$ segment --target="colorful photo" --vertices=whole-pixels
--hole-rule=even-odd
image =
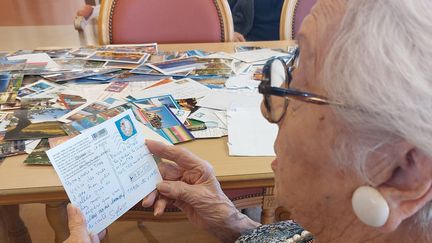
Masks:
[[[164,105],[170,108],[176,109],[180,109],[180,107],[171,95],[161,95],[163,96],[158,96],[140,99],[136,99],[131,102],[136,103],[139,107],[143,108],[148,107],[155,107]]]
[[[171,111],[170,109],[165,106],[161,106],[159,107],[145,108],[141,110],[142,116],[145,120],[146,125],[152,128],[159,134],[174,144],[187,141],[193,140],[194,138],[193,136]]]
[[[114,62],[135,63],[137,64],[145,61],[149,56],[150,55],[146,53],[132,52],[125,52],[105,51],[97,51],[86,59],[89,59],[87,60],[107,61]]]

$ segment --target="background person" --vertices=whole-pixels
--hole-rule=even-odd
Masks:
[[[234,41],[256,41],[279,40],[280,24],[280,20],[281,12],[284,0],[229,0],[230,5],[233,18],[235,34],[234,35]]]

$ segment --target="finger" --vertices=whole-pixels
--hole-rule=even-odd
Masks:
[[[105,229],[99,233],[98,232],[98,236],[99,240],[103,240],[106,236],[108,234],[108,230],[106,229]]]
[[[193,186],[181,181],[163,181],[157,185],[157,188],[160,194],[170,199],[183,201],[187,203],[193,203],[191,200],[195,197],[199,197],[198,193],[197,195],[197,190],[193,188]]]
[[[148,208],[146,207],[151,207],[154,203],[158,195],[158,194],[157,190],[155,190],[153,191],[143,199],[142,204],[143,207]]]
[[[82,214],[78,208],[69,203],[67,206],[68,222],[69,229],[72,236],[75,236],[80,238],[84,237],[88,235],[88,233],[84,216]]]
[[[150,140],[146,140],[146,144],[151,153],[155,154],[157,156],[162,158],[167,159],[176,163],[180,166],[186,169],[192,169],[198,166],[207,165],[208,163],[189,151],[183,148],[171,145],[167,145],[161,142]]]
[[[176,164],[171,162],[166,162],[166,161],[158,164],[158,167],[160,172],[162,176],[165,180],[179,180],[182,176],[185,170],[180,167]]]
[[[159,216],[163,214],[168,203],[169,199],[162,195],[159,195],[159,197],[154,206],[154,216]]]
[[[90,237],[91,243],[100,243],[100,239],[98,235],[96,234],[91,234]]]

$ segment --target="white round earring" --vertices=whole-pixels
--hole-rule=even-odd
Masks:
[[[372,187],[368,186],[361,186],[354,191],[352,198],[352,205],[355,215],[365,224],[374,227],[380,227],[384,225],[388,219],[389,215],[389,207],[385,199],[378,190]]]

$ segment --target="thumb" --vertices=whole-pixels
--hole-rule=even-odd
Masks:
[[[194,186],[181,181],[163,181],[157,185],[157,189],[159,193],[166,197],[170,199],[179,200],[186,201],[184,202],[191,203],[187,201],[190,201],[192,197],[191,196],[197,195],[196,190],[197,189],[192,187]]]
[[[88,233],[84,216],[82,214],[79,209],[71,204],[68,204],[67,207],[68,220],[68,224],[71,236],[74,236],[80,238],[89,236],[88,235]]]

